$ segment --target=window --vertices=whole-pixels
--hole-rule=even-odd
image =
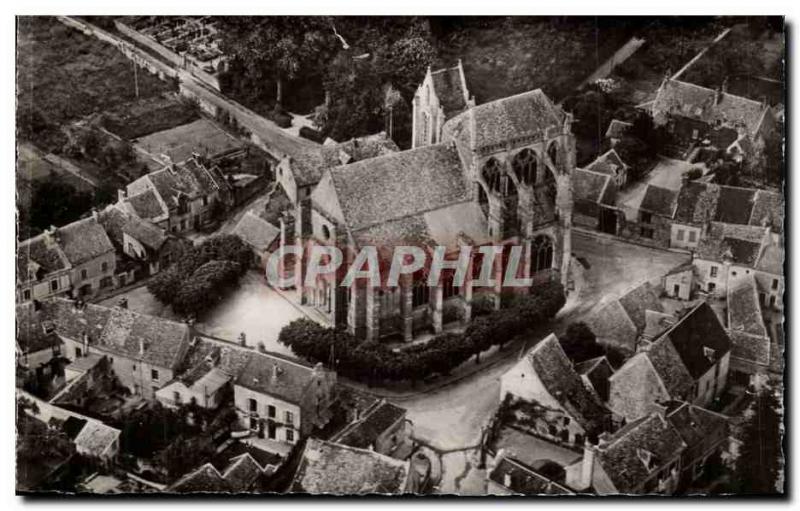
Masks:
[[[776,299],[777,297],[773,295],[773,296],[770,297],[770,307],[774,308],[776,305]]]
[[[101,279],[100,283],[100,287],[103,288],[111,287],[113,283],[112,278],[110,277],[105,277]]]
[[[293,424],[293,413],[289,411],[286,411],[285,414],[285,423],[288,424]]]
[[[737,276],[737,272],[736,271],[732,271],[731,274],[734,278],[735,277]]]
[[[718,276],[718,267],[716,266],[711,266],[710,269],[710,277],[715,278]]]
[[[76,346],[75,353],[76,358],[78,358],[82,357],[82,349],[77,347]]]
[[[683,241],[684,239],[684,231],[683,229],[679,229],[678,228],[676,237],[678,241]]]
[[[185,219],[180,221],[180,230],[182,231],[186,229],[186,221]]]
[[[31,296],[31,291],[28,289],[27,289],[23,291],[23,299],[26,301],[30,300]]]
[[[693,129],[692,132],[692,139],[695,140],[698,138],[699,134],[699,133],[698,129]]]
[[[294,431],[291,429],[286,429],[286,441],[291,443],[294,442]]]
[[[331,233],[329,227],[326,225],[322,225],[322,230],[323,238],[326,240],[330,239]]]
[[[680,294],[680,286],[679,284],[675,284],[673,290],[673,294],[677,296],[678,295]]]
[[[248,410],[251,412],[256,412],[257,410],[257,403],[255,399],[249,397],[248,402]]]
[[[707,288],[708,288],[708,292],[710,293],[714,292],[716,285],[715,287],[715,283],[711,282],[709,282]]]
[[[250,429],[254,431],[258,430],[258,419],[254,418],[250,418],[250,422],[249,420],[250,425]]]
[[[640,229],[640,233],[642,237],[646,238],[651,239],[654,237],[654,231],[652,228],[642,227]]]
[[[547,236],[537,236],[534,240],[531,246],[531,274],[532,274],[551,269],[553,265],[553,241]]]
[[[536,153],[529,149],[522,149],[514,158],[512,165],[514,172],[517,177],[519,182],[528,185],[532,185],[536,182],[537,162],[537,158]]]
[[[641,223],[651,224],[652,220],[652,214],[648,212],[641,212],[640,215],[640,219]]]
[[[173,399],[174,403],[179,404],[183,403],[182,402],[182,398],[180,393],[176,391],[174,391],[173,394]]]
[[[101,266],[101,270],[102,272],[106,272],[108,269],[108,263],[106,262],[102,262]]]
[[[779,285],[779,280],[777,279],[773,279],[771,288],[773,289],[771,290],[777,290]]]
[[[158,381],[159,379],[159,374],[158,370],[152,369],[151,372],[151,380],[154,381]]]
[[[58,290],[59,289],[58,280],[52,280],[50,284],[51,290],[53,292]]]
[[[689,243],[690,242],[696,242],[696,238],[697,232],[695,231],[689,231],[688,236]]]
[[[202,197],[202,204],[203,206],[207,206],[208,204],[208,198],[209,197],[206,196]]]
[[[268,405],[267,409],[268,413],[268,417],[273,418],[275,418],[276,414],[276,408],[272,405]]]
[[[764,293],[759,293],[759,303],[766,306],[767,304],[766,294]]]
[[[564,418],[563,416],[563,424],[565,427],[569,425],[570,423],[570,418],[565,416]]]
[[[87,279],[88,275],[87,270],[85,269],[81,269],[81,273],[80,278],[83,280]]]

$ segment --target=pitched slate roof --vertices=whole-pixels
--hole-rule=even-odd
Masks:
[[[759,127],[764,116],[766,107],[756,101],[726,93],[721,93],[717,102],[717,91],[693,84],[676,80],[667,80],[658,91],[653,106],[653,112],[665,112],[701,121],[713,126],[718,122],[727,127],[744,127],[749,134],[753,135]]]
[[[690,395],[693,383],[691,374],[684,363],[677,349],[668,339],[662,338],[643,349],[636,357],[643,356],[648,360],[663,384],[668,394],[674,398],[685,398]]]
[[[697,379],[704,374],[723,356],[730,351],[731,347],[730,339],[716,314],[707,302],[702,302],[693,309],[679,319],[677,323],[664,333],[662,338],[667,338],[674,347],[693,379]],[[706,355],[707,349],[713,350],[713,356]]]
[[[401,461],[370,451],[319,440],[315,438],[309,438],[290,489],[291,492],[306,493],[317,495],[325,494],[344,495],[389,494],[405,493],[410,468],[408,462]]]
[[[783,198],[781,194],[764,190],[757,190],[751,216],[749,220],[749,225],[766,226],[771,227],[774,232],[783,233],[784,203]]]
[[[677,204],[678,191],[665,188],[653,185],[647,185],[644,196],[639,209],[651,213],[664,217],[671,218],[674,216]]]
[[[772,343],[769,337],[744,333],[745,332],[730,331],[729,335],[731,340],[731,357],[736,358],[765,366],[769,366],[772,359]]]
[[[720,185],[695,181],[690,181],[682,186],[678,194],[676,213],[674,218],[678,222],[689,224],[703,224],[712,219],[716,212],[719,195]]]
[[[100,224],[105,230],[110,240],[120,248],[123,244],[123,228],[132,216],[128,214],[115,205],[110,205],[98,213],[98,220]]]
[[[758,299],[758,292],[755,279],[752,275],[746,275],[728,287],[727,305],[728,317],[728,328],[732,331],[740,332],[760,336],[767,336],[768,334],[763,320],[761,308]]]
[[[727,186],[719,186],[719,197],[717,204],[716,213],[713,220],[719,222],[746,225],[749,223],[755,199],[755,194],[756,190],[751,189]]]
[[[220,172],[219,168],[215,166],[208,168],[199,162],[196,157],[183,162],[169,165],[163,169],[148,174],[145,178],[149,179],[162,200],[171,208],[177,206],[177,198],[181,193],[191,199],[197,198],[227,188],[227,182]]]
[[[61,341],[54,331],[46,332],[41,320],[41,316],[34,310],[34,305],[31,301],[25,303],[16,305],[16,341],[22,351],[26,353],[32,353],[60,345]]]
[[[80,453],[92,456],[99,457],[118,439],[121,433],[120,430],[104,424],[98,421],[93,420],[88,422],[74,439],[77,451]]]
[[[468,191],[463,177],[461,163],[455,149],[449,144],[436,144],[413,149],[336,167],[330,170],[338,201],[349,228],[354,230],[443,207],[468,198]]]
[[[604,355],[580,363],[575,365],[575,369],[581,376],[585,378],[597,394],[603,401],[607,401],[609,396],[609,383],[608,378],[615,372]]]
[[[771,240],[764,244],[755,266],[756,269],[775,275],[783,275],[784,271],[784,259],[785,257],[782,238],[778,240]],[[763,276],[758,274],[757,279]]]
[[[34,263],[44,275],[59,271],[64,270],[69,268],[69,262],[64,254],[56,242],[48,241],[49,233],[43,233],[33,238],[20,242],[18,246],[16,254],[17,272],[17,280],[24,282],[28,282],[29,263]]]
[[[191,386],[213,368],[217,369],[233,377],[237,376],[247,364],[252,353],[252,349],[227,341],[222,341],[201,336],[197,336],[192,339],[176,378]]]
[[[512,492],[523,495],[540,495],[573,494],[573,492],[564,486],[547,478],[519,462],[506,457],[503,457],[495,466],[488,476],[490,480],[497,484],[505,487]]]
[[[96,342],[102,334],[112,310],[96,304],[86,304],[81,308],[76,307],[76,303],[66,299],[54,298],[40,302],[42,317],[55,323],[57,335],[82,343],[84,333],[89,336],[90,342]]]
[[[676,430],[688,449],[698,448],[703,452],[709,447],[708,443],[713,438],[727,433],[729,421],[725,416],[688,403],[670,403],[674,408],[667,412],[665,416],[667,420]]]
[[[279,465],[283,458],[277,454],[263,450],[250,444],[247,444],[240,441],[234,441],[223,450],[215,454],[211,462],[219,471],[224,471],[239,459],[246,456],[251,458],[263,470],[267,470],[271,467],[275,467]]]
[[[590,327],[600,341],[606,342],[628,347],[630,351],[634,351],[639,332],[636,326],[618,300],[613,300],[605,305],[598,311],[591,316],[588,322]]]
[[[588,432],[597,431],[603,428],[610,413],[584,385],[580,377],[573,367],[555,335],[551,334],[539,343],[527,354],[526,359],[550,395],[559,402],[566,412]]]
[[[244,492],[250,490],[255,482],[263,473],[261,468],[249,454],[246,453],[241,455],[226,469],[222,475],[223,479],[230,485],[232,491],[237,492]]]
[[[675,323],[676,318],[670,314],[651,310],[645,310],[645,327],[642,332],[642,336],[649,339],[655,338],[662,334],[668,328]]]
[[[446,124],[458,124],[463,127],[454,131],[469,130],[468,134],[469,145],[473,150],[507,142],[514,139],[539,136],[542,132],[551,129],[561,129],[565,116],[564,112],[551,101],[540,89],[526,92],[473,107],[449,120]],[[446,132],[453,133],[453,127]]]
[[[383,401],[371,410],[362,418],[358,420],[347,428],[339,435],[335,439],[336,442],[353,447],[368,449],[375,446],[377,439],[381,435],[397,422],[404,418],[406,414],[406,410],[387,402]]]
[[[636,327],[639,332],[643,331],[646,325],[645,311],[649,310],[657,312],[663,312],[664,310],[656,289],[649,282],[645,282],[619,298],[620,304]]]
[[[325,170],[338,166],[369,159],[400,151],[393,140],[387,137],[385,132],[354,138],[344,142],[329,144],[311,148],[307,151],[292,158],[291,167],[295,179],[300,186],[312,185],[319,182]]]
[[[154,190],[149,189],[141,193],[129,196],[127,200],[133,211],[138,217],[149,220],[155,220],[168,214],[164,209]]]
[[[250,353],[248,361],[241,370],[236,380],[236,385],[281,399],[291,403],[300,404],[307,389],[313,380],[314,368],[298,360],[273,354],[258,353]]]
[[[598,157],[586,167],[589,170],[612,176],[616,176],[619,170],[628,167],[621,158],[615,149],[611,149]]]
[[[444,112],[446,120],[450,118],[454,115],[464,110],[468,106],[466,100],[468,93],[466,85],[463,81],[460,66],[455,66],[450,68],[446,68],[431,72],[434,91]]]
[[[596,448],[596,460],[619,493],[631,493],[665,464],[677,457],[687,446],[673,426],[661,415],[655,413],[628,424],[610,437],[605,445]],[[647,453],[651,458],[651,466],[647,467],[641,453]]]
[[[122,228],[123,233],[132,237],[141,243],[146,247],[158,252],[167,240],[167,235],[164,230],[152,224],[137,217],[131,216],[125,223]]]
[[[207,463],[185,475],[172,485],[166,489],[167,492],[184,493],[226,492],[232,491],[231,487],[211,463]]]
[[[575,200],[584,200],[596,203],[608,203],[605,199],[606,195],[606,191],[611,181],[611,176],[595,171],[576,168],[573,173],[573,191]]]
[[[237,235],[246,243],[255,249],[261,251],[268,249],[280,235],[280,229],[267,221],[252,211],[248,211],[240,220],[234,228],[233,233]]]
[[[753,266],[756,262],[765,236],[765,228],[745,225],[728,224],[712,222],[705,236],[701,237],[696,254],[698,258],[720,262],[728,258],[737,264]]]
[[[622,121],[617,119],[613,119],[609,124],[605,136],[607,138],[622,138],[633,126],[633,124],[628,122]]]

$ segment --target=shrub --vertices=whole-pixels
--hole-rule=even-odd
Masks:
[[[474,319],[463,334],[443,333],[424,344],[415,345],[403,350],[392,350],[377,342],[367,342],[359,340],[344,330],[324,327],[308,319],[295,320],[281,330],[278,341],[290,348],[298,355],[312,362],[322,362],[344,376],[360,381],[385,380],[418,380],[434,374],[448,374],[475,354],[478,363],[480,353],[495,345],[501,346],[510,340],[528,331],[530,327],[552,318],[565,303],[564,289],[559,283],[549,283],[537,289],[535,295],[516,297],[508,308],[482,315]]]

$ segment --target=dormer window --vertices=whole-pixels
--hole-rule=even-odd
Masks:
[[[715,359],[715,350],[709,347],[705,346],[703,348],[703,353],[704,355],[708,360],[713,362]]]

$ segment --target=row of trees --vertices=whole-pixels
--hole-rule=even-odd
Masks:
[[[365,342],[341,329],[325,328],[314,322],[306,319],[297,320],[284,327],[279,336],[279,341],[290,348],[298,355],[313,362],[322,362],[349,378],[366,382],[410,380],[414,382],[434,374],[446,375],[473,356],[480,364],[480,353],[496,345],[501,347],[511,340],[550,320],[565,303],[564,290],[560,283],[553,282],[536,289],[535,294],[516,297],[508,307],[477,318],[471,323],[463,334],[443,333],[423,344],[416,345],[404,350],[392,350],[377,342]]]
[[[237,235],[221,235],[210,238],[197,246],[186,247],[182,253],[176,255],[174,264],[154,277],[148,285],[148,289],[161,303],[170,304],[176,313],[187,316],[198,316],[223,299],[229,291],[235,288],[240,278],[249,267],[252,259],[250,248]]]

